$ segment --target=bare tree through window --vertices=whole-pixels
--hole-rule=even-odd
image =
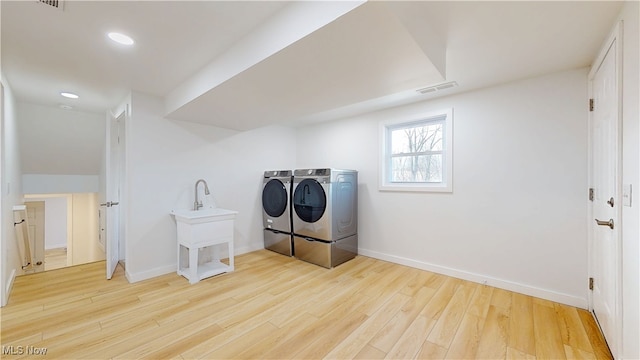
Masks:
[[[391,166],[391,182],[442,182],[443,174],[442,168],[443,158],[443,121],[438,120],[436,121],[431,120],[391,129],[391,152],[390,156]]]

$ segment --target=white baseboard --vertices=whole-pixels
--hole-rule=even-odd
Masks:
[[[262,241],[258,242],[254,242],[248,245],[249,246],[244,246],[237,248],[234,249],[235,253],[235,255],[240,255],[251,252],[264,249],[264,243],[265,242]]]
[[[6,306],[7,303],[16,277],[16,269],[12,269],[11,273],[8,280],[7,284],[5,288],[4,296],[1,300],[2,303],[0,305],[2,307]]]
[[[455,269],[433,264],[365,249],[359,248],[358,250],[359,254],[369,257],[432,272],[486,285],[548,300],[580,308],[584,309],[588,308],[588,299],[571,295],[505,280],[484,275]]]
[[[175,264],[168,265],[145,271],[137,273],[130,273],[125,266],[125,275],[128,281],[131,283],[137,282],[153,278],[159,276],[171,273],[176,272],[177,265]],[[234,254],[235,256],[259,250],[264,249],[264,245],[263,242],[256,242],[246,246],[240,247],[234,249]]]
[[[125,268],[125,275],[127,279],[130,283],[133,283],[172,273],[176,273],[176,263],[164,266],[137,273],[133,273],[129,272],[129,270]]]
[[[584,309],[588,309],[588,299],[519,283],[484,275],[451,268],[411,259],[370,250],[359,248],[358,251],[360,255],[432,272],[511,291],[552,301]],[[130,273],[128,269],[125,270],[125,275],[129,282],[133,283],[172,273],[176,271],[176,264],[172,264],[137,273]],[[254,242],[247,246],[240,247],[235,249],[235,255],[239,255],[263,249],[265,245],[261,242]],[[15,269],[7,287],[12,286],[15,275]]]

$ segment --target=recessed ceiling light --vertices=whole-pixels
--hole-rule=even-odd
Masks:
[[[112,40],[120,44],[129,46],[134,44],[134,40],[130,37],[124,34],[115,32],[110,32],[109,34],[108,32],[108,37]]]
[[[60,95],[67,98],[73,99],[77,99],[80,97],[76,94],[67,92],[61,92]]]

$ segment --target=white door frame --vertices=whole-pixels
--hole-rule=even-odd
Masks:
[[[0,307],[4,307],[8,301],[8,293],[9,293],[12,280],[7,278],[5,271],[5,265],[7,262],[7,246],[6,241],[9,241],[3,237],[3,221],[0,221]],[[5,165],[4,154],[4,114],[5,110],[4,99],[4,86],[0,78],[0,218],[3,218],[4,210],[4,205],[3,194],[5,190],[4,183],[4,169]]]
[[[615,226],[618,230],[613,234],[616,245],[616,281],[614,285],[615,307],[613,316],[615,320],[613,339],[606,339],[614,358],[621,353],[622,345],[622,250],[621,244],[622,236],[621,232],[622,210],[622,112],[622,21],[619,21],[615,26],[600,50],[598,55],[593,63],[588,76],[588,91],[589,99],[593,99],[593,79],[612,44],[616,44],[615,52],[616,60],[616,70],[618,102],[617,140],[615,145],[616,159],[616,189],[614,199],[616,203],[615,209],[617,218]],[[594,219],[592,206],[590,202],[587,210],[588,238],[588,267],[589,277],[593,277],[594,271],[594,242],[595,238],[593,225]],[[592,166],[593,162],[592,151],[593,146],[591,129],[592,117],[592,112],[589,112],[588,127],[588,168],[589,188],[593,185],[592,172]],[[592,292],[588,291],[589,310],[593,313],[594,309]]]
[[[106,180],[106,197],[105,202],[109,203],[115,201],[119,202],[117,210],[118,236],[118,242],[115,246],[118,260],[121,261],[126,259],[126,240],[127,188],[127,170],[126,151],[128,139],[126,135],[130,119],[130,101],[126,100],[113,112],[107,114],[106,158],[105,161],[106,170],[105,174]],[[111,164],[111,138],[112,120],[121,119],[124,121],[118,124],[119,132],[122,132],[118,164],[119,170],[118,179],[119,193],[116,200],[113,194],[114,180],[110,170]],[[111,229],[111,224],[114,219],[110,219],[111,212],[108,207],[105,207],[106,228],[107,232],[105,242],[105,252],[109,250],[113,250],[112,244],[109,243],[113,237],[108,233]],[[112,270],[110,264],[114,269],[118,262],[113,265],[111,259],[107,259],[106,263],[107,279],[111,278]]]
[[[113,275],[119,259],[119,232],[120,225],[118,222],[120,207],[113,208],[112,202],[119,202],[119,181],[114,180],[114,166],[113,141],[119,136],[113,132],[118,130],[118,122],[119,115],[115,115],[107,113],[106,136],[106,162],[106,181],[105,202],[99,205],[105,209],[105,221],[106,225],[105,240],[106,278],[111,279]],[[117,153],[115,158],[119,162],[119,153]],[[117,164],[118,173],[121,166]],[[114,146],[119,150],[119,145]]]

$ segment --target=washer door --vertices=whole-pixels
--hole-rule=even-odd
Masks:
[[[313,223],[319,220],[323,215],[325,211],[327,201],[325,192],[321,184],[314,179],[303,179],[297,186],[293,198],[294,209],[298,217],[305,222],[309,223]]]
[[[268,216],[276,218],[281,216],[287,208],[288,194],[285,185],[279,180],[273,179],[265,184],[262,195],[262,203],[264,211]]]

